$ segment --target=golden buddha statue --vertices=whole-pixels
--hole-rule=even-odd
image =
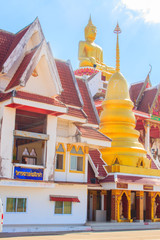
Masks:
[[[96,37],[97,30],[95,26],[92,23],[91,17],[90,17],[87,25],[85,28],[85,40],[87,41],[80,41],[79,44],[79,53],[78,58],[80,61],[80,67],[92,67],[97,68],[97,69],[102,71],[103,75],[106,76],[106,80],[108,80],[115,71],[116,70],[112,67],[109,67],[104,64],[103,61],[103,51],[101,47],[94,43],[94,41]]]

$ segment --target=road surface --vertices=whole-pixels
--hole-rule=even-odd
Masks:
[[[6,237],[1,237],[1,235],[0,234],[0,239],[9,240],[160,240],[160,230],[147,230],[143,231],[140,230],[136,231],[126,231],[106,232],[92,232],[72,233],[64,233],[56,235],[48,235],[28,236],[17,236],[19,235],[15,236],[11,237],[12,236]]]

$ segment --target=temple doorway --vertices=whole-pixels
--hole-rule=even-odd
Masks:
[[[110,221],[111,219],[111,191],[101,190],[88,190],[88,199],[87,216],[87,220],[90,221],[103,222]]]
[[[119,206],[119,217],[121,221],[127,221],[128,219],[128,201],[127,197],[125,193],[123,193],[123,194],[120,201]]]
[[[158,193],[156,197],[155,196],[154,207],[153,212],[154,216],[154,219],[158,219],[159,221],[160,217],[160,197]]]
[[[101,210],[101,191],[99,190],[88,190],[88,200],[87,215],[87,220],[90,221],[97,221],[99,212],[97,212]]]

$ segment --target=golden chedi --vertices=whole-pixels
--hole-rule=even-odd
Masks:
[[[102,104],[103,109],[100,118],[100,131],[104,134],[112,139],[111,148],[105,148],[101,150],[103,160],[107,163],[108,167],[107,168],[108,172],[113,172],[140,173],[138,169],[136,172],[137,167],[143,168],[147,169],[150,168],[150,160],[146,156],[146,152],[142,144],[138,140],[139,136],[139,132],[135,128],[135,117],[132,111],[133,103],[130,98],[129,93],[127,82],[123,75],[119,71],[119,55],[118,34],[121,31],[117,23],[117,31],[114,31],[117,33],[116,70],[117,72],[113,74],[108,83],[105,99]]]
[[[115,71],[116,70],[112,67],[109,67],[104,64],[103,61],[103,51],[101,47],[94,43],[95,38],[96,40],[96,35],[97,31],[96,27],[92,24],[91,17],[90,17],[89,21],[86,27],[85,28],[85,40],[87,41],[80,41],[79,44],[79,53],[78,58],[80,62],[79,66],[82,67],[93,67],[97,69],[102,71],[103,75],[106,76],[106,80],[108,80]]]

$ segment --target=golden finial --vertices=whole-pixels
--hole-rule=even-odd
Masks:
[[[114,33],[116,33],[117,34],[117,38],[116,51],[116,71],[119,72],[120,70],[120,62],[119,47],[119,43],[118,34],[120,34],[121,32],[121,30],[119,26],[118,21],[115,30],[114,28]]]
[[[88,24],[92,25],[91,15],[90,13],[90,17],[88,23]]]

